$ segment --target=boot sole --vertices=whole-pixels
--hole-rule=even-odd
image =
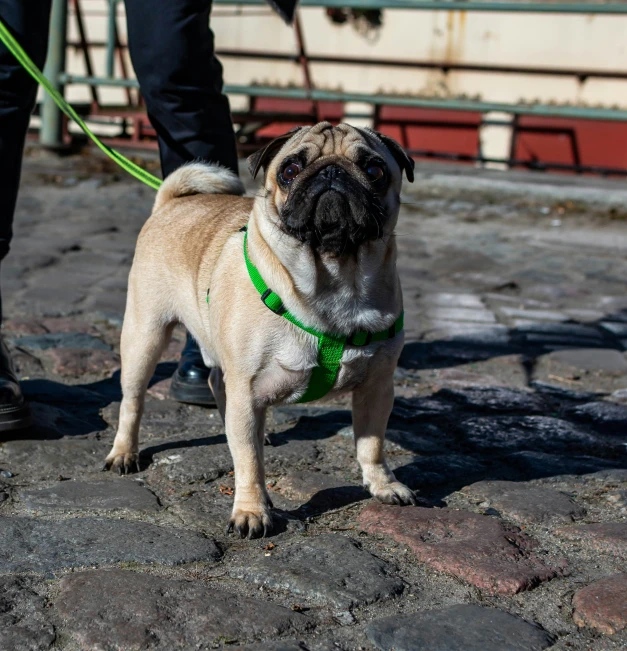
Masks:
[[[216,401],[208,385],[198,385],[185,383],[175,374],[172,380],[169,394],[171,398],[179,402],[205,406],[216,407]]]
[[[30,411],[26,405],[10,409],[6,409],[0,410],[0,432],[23,429],[32,425],[32,420]]]

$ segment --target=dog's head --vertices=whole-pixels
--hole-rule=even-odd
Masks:
[[[254,178],[262,167],[265,174],[264,215],[285,233],[308,245],[317,252],[334,256],[351,255],[364,243],[382,238],[394,230],[400,203],[399,197],[403,170],[409,181],[413,181],[413,161],[394,140],[373,131],[341,124],[336,127],[324,122],[311,127],[297,128],[276,139],[249,158],[249,169]]]

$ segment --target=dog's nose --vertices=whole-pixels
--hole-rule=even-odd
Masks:
[[[332,180],[340,178],[347,174],[343,167],[335,164],[331,164],[322,169],[319,174],[322,177],[327,179]]]

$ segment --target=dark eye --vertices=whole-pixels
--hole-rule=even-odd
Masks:
[[[370,165],[366,170],[366,172],[370,178],[372,182],[376,183],[383,180],[385,176],[385,172],[383,168],[379,165]]]
[[[302,170],[300,164],[296,162],[291,162],[284,167],[281,172],[281,179],[286,183],[291,183],[298,175]]]

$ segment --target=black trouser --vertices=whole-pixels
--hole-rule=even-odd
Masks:
[[[129,46],[132,60],[146,104],[149,117],[158,135],[162,169],[165,177],[185,162],[198,159],[219,163],[237,172],[237,157],[228,101],[222,93],[222,69],[214,54],[214,38],[209,26],[210,0],[126,0]],[[19,181],[24,143],[30,115],[36,99],[36,85],[8,51],[0,44],[0,261],[8,254],[12,231],[12,223]],[[43,67],[46,54],[51,0],[0,0],[0,16],[38,67]]]

